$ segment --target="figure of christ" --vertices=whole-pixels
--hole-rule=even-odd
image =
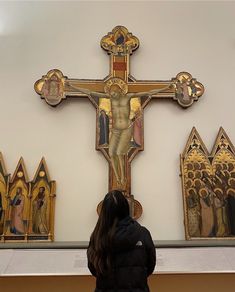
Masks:
[[[112,126],[110,139],[109,144],[109,154],[112,166],[117,183],[120,188],[124,188],[126,183],[125,164],[125,156],[129,151],[131,139],[133,134],[133,122],[130,118],[131,107],[130,102],[132,97],[146,97],[151,98],[153,95],[166,90],[170,88],[173,85],[171,84],[161,89],[151,90],[147,92],[131,93],[127,93],[127,84],[121,79],[117,78],[113,78],[113,82],[108,81],[109,85],[105,86],[105,93],[98,92],[92,91],[88,89],[77,87],[70,85],[70,87],[77,91],[84,93],[92,97],[97,98],[105,98],[110,99],[111,106],[112,120]]]

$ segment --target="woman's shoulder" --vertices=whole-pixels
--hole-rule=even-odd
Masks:
[[[130,217],[127,217],[120,221],[119,220],[116,230],[113,241],[115,247],[116,247],[118,246],[118,250],[120,247],[134,247],[138,241],[145,243],[153,240],[152,239],[149,230],[145,227],[141,225]]]
[[[117,231],[120,230],[124,230],[134,232],[132,231],[139,232],[140,232],[147,235],[148,234],[149,236],[150,232],[145,226],[144,226],[139,223],[135,220],[129,216],[127,217],[118,222],[117,227]]]
[[[144,226],[140,225],[140,229],[141,237],[145,242],[147,241],[151,241],[152,243],[152,237],[150,231]]]

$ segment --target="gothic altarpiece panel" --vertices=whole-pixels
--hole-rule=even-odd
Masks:
[[[221,127],[210,155],[196,129],[193,128],[181,158],[181,165],[182,183],[184,207],[185,229],[186,239],[220,239],[222,238],[235,239],[235,149],[228,136]]]
[[[29,181],[23,158],[20,159],[12,178],[6,171],[2,154],[0,152],[0,235],[1,241],[9,242],[30,241],[53,241],[54,237],[54,220],[55,190],[55,181],[51,181],[48,172],[45,160],[43,157],[41,161],[34,177],[33,181]]]

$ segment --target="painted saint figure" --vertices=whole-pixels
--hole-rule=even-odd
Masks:
[[[47,207],[47,203],[45,193],[45,187],[40,187],[39,190],[38,194],[34,200],[33,202],[32,223],[32,228],[33,232],[39,234],[48,233],[47,222],[46,215]]]
[[[142,130],[143,126],[142,115],[140,110],[138,110],[134,118],[133,119],[133,143],[135,147],[140,147],[142,146],[143,132]]]
[[[227,236],[228,236],[229,233],[228,228],[228,221],[226,207],[226,201],[225,201],[222,189],[217,188],[214,190],[215,194],[214,201],[216,220],[216,236],[220,237]]]
[[[104,109],[100,111],[99,122],[100,130],[99,145],[108,145],[109,143],[109,118]]]
[[[195,92],[196,88],[195,87],[190,80],[188,80],[185,78],[181,79],[183,80],[178,80],[176,84],[176,96],[179,101],[183,104],[186,105],[191,103],[192,101],[192,97]]]
[[[109,144],[109,154],[111,163],[118,186],[124,188],[126,182],[125,165],[125,156],[128,152],[130,148],[130,145],[133,134],[133,123],[130,117],[131,107],[130,102],[132,97],[147,97],[151,98],[152,95],[156,94],[165,90],[172,86],[171,84],[161,89],[151,90],[147,92],[131,93],[127,93],[128,87],[124,80],[117,78],[112,78],[107,81],[105,88],[105,93],[91,91],[88,89],[72,86],[70,84],[70,87],[88,95],[95,98],[105,98],[110,99],[111,104],[112,124],[111,134]]]
[[[187,195],[188,214],[188,218],[189,232],[190,236],[194,236],[195,237],[200,236],[200,211],[198,194],[196,192],[194,188],[190,188],[187,190],[188,196]]]
[[[12,199],[10,203],[11,207],[11,215],[10,232],[19,235],[19,234],[23,234],[25,233],[25,229],[24,225],[23,216],[24,206],[25,198],[23,194],[22,189],[21,187],[17,187],[15,197],[14,195],[13,201]]]
[[[43,84],[41,92],[42,92],[42,96],[47,100],[49,99],[51,104],[53,105],[55,103],[62,97],[63,97],[63,83],[60,79],[56,74],[53,74],[49,79],[45,80],[44,84]]]
[[[230,178],[228,184],[229,182],[229,187],[227,191],[227,195],[228,209],[228,215],[230,226],[231,231],[231,235],[235,235],[235,178]]]
[[[204,237],[210,237],[215,235],[214,226],[215,222],[214,221],[214,216],[213,203],[212,194],[209,190],[205,188],[201,188],[201,189],[199,192],[200,199],[201,213],[201,236]]]

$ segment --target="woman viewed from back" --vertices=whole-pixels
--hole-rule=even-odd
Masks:
[[[96,278],[96,287],[95,292],[149,292],[147,281],[147,277],[153,272],[156,262],[156,257],[155,248],[150,234],[148,230],[140,225],[129,216],[129,207],[128,202],[122,192],[114,190],[110,192],[105,196],[99,218],[91,237],[87,253],[88,259],[88,266],[91,272]]]

